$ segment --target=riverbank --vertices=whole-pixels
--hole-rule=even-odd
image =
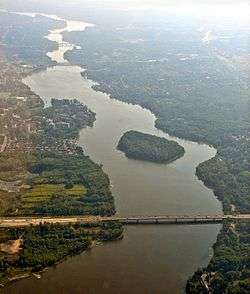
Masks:
[[[17,236],[22,236],[22,244],[16,253],[5,252],[4,257],[4,263],[2,260],[1,262],[0,284],[6,285],[14,281],[29,277],[33,274],[40,274],[45,271],[48,266],[56,265],[65,260],[66,257],[78,254],[93,247],[96,242],[101,242],[119,240],[122,238],[122,227],[118,222],[111,223],[98,223],[89,225],[79,224],[76,225],[42,224],[36,227],[31,227],[15,229],[0,230],[0,242],[17,238]],[[0,256],[2,259],[3,250]]]
[[[245,294],[249,293],[250,287],[249,279],[250,275],[249,266],[249,252],[250,248],[249,241],[250,232],[248,223],[241,222],[237,223],[230,222],[225,224],[219,234],[216,242],[213,247],[214,253],[212,258],[208,266],[197,270],[192,277],[188,279],[186,286],[186,294],[211,293],[236,293]]]

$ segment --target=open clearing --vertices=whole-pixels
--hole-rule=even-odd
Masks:
[[[28,205],[29,207],[34,205],[38,202],[46,201],[50,198],[55,195],[65,195],[74,197],[78,197],[82,196],[86,194],[86,190],[83,185],[75,185],[71,188],[67,190],[63,184],[39,184],[41,185],[36,185],[25,193],[24,193],[22,197],[22,201],[24,205]]]
[[[18,253],[21,248],[22,243],[22,239],[18,239],[16,240],[11,240],[5,243],[0,244],[0,251],[7,254],[14,254]]]

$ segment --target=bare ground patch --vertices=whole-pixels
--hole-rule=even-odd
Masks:
[[[0,244],[0,251],[7,254],[12,254],[10,255],[16,254],[20,251],[22,243],[22,239],[19,239],[15,240],[11,240],[5,243]]]

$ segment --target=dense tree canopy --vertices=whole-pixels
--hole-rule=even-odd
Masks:
[[[159,137],[135,131],[128,131],[123,135],[118,144],[118,149],[125,152],[126,156],[130,158],[161,163],[168,163],[173,161],[179,158],[184,155],[184,148],[174,141],[170,141],[164,138]]]

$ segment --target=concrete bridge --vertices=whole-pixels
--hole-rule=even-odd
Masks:
[[[102,221],[102,222],[117,221],[121,222],[124,225],[140,225],[153,224],[158,225],[163,224],[167,225],[168,224],[206,224],[221,223],[227,220],[232,221],[250,221],[250,214],[238,214],[234,215],[204,215],[206,216],[198,215],[182,215],[172,216],[168,215],[164,216],[138,216],[132,217],[114,216],[110,217],[92,216],[71,216],[49,217],[0,217],[0,228],[22,227],[32,225],[39,225],[40,223],[61,224],[90,223],[89,224]]]

